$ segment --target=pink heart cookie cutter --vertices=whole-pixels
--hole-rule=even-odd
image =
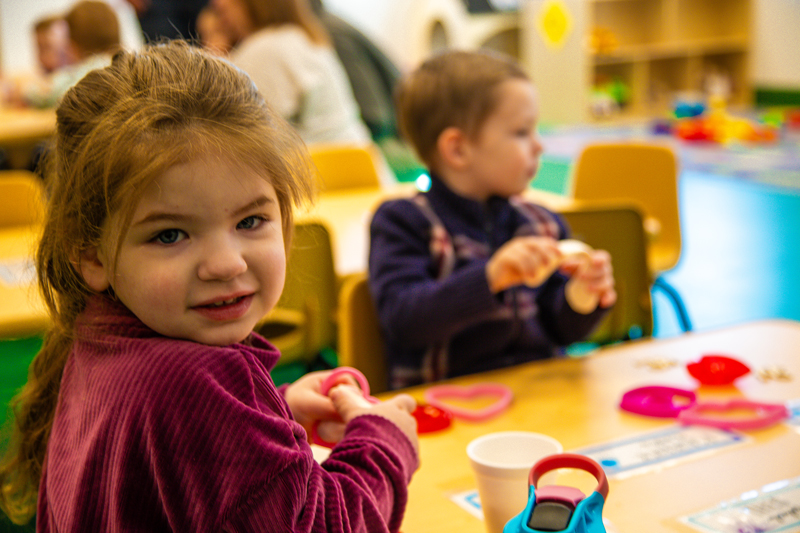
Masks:
[[[702,425],[726,430],[739,429],[744,430],[765,428],[789,417],[789,411],[784,404],[761,403],[743,399],[735,399],[727,402],[705,402],[696,404],[678,414],[678,421],[683,424],[690,425]],[[734,418],[722,416],[714,416],[707,413],[729,413],[737,410],[752,410],[753,415],[749,417],[740,417]]]
[[[482,383],[471,386],[439,385],[430,387],[425,391],[424,396],[427,403],[436,407],[450,412],[455,416],[466,420],[480,422],[498,415],[508,408],[513,398],[513,393],[510,388],[504,385],[493,383]],[[442,398],[451,398],[465,400],[473,400],[482,396],[494,396],[498,397],[492,404],[480,409],[473,409],[452,405],[444,402]]]

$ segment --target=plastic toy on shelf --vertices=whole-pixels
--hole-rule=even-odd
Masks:
[[[688,141],[705,141],[725,144],[733,142],[764,143],[775,143],[779,137],[779,128],[774,123],[757,121],[732,115],[727,112],[724,99],[716,96],[709,99],[707,110],[698,104],[690,105],[684,102],[677,103],[675,107],[675,114],[677,119],[672,128],[673,133],[676,137]]]

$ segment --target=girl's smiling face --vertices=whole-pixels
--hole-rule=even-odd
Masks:
[[[284,285],[286,262],[280,208],[275,190],[266,177],[246,167],[234,165],[221,157],[208,157],[172,167],[148,186],[134,212],[130,227],[121,243],[114,271],[108,250],[100,249],[94,262],[82,260],[81,269],[89,287],[101,292],[110,286],[119,299],[146,325],[162,335],[213,345],[227,345],[243,340],[278,301]]]

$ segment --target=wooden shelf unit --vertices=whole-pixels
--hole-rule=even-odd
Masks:
[[[629,88],[630,97],[620,116],[660,116],[669,111],[677,95],[692,93],[701,95],[706,92],[709,76],[715,75],[727,81],[730,87],[729,104],[737,106],[748,105],[751,99],[749,60],[752,0],[560,0],[570,19],[571,30],[564,42],[555,47],[543,38],[539,23],[542,11],[549,4],[548,0],[527,0],[523,5],[520,22],[523,29],[520,59],[527,67],[539,87],[542,101],[542,118],[547,121],[572,122],[593,120],[589,97],[592,87],[600,80],[619,80]],[[596,27],[613,36],[614,44],[604,53],[595,52],[589,47],[591,33]]]

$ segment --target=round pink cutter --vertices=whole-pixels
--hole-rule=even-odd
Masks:
[[[620,403],[620,408],[633,413],[656,417],[671,418],[677,417],[679,413],[696,403],[696,395],[694,391],[666,386],[646,386],[630,390],[624,394]],[[682,398],[686,400],[677,404],[675,398]]]

